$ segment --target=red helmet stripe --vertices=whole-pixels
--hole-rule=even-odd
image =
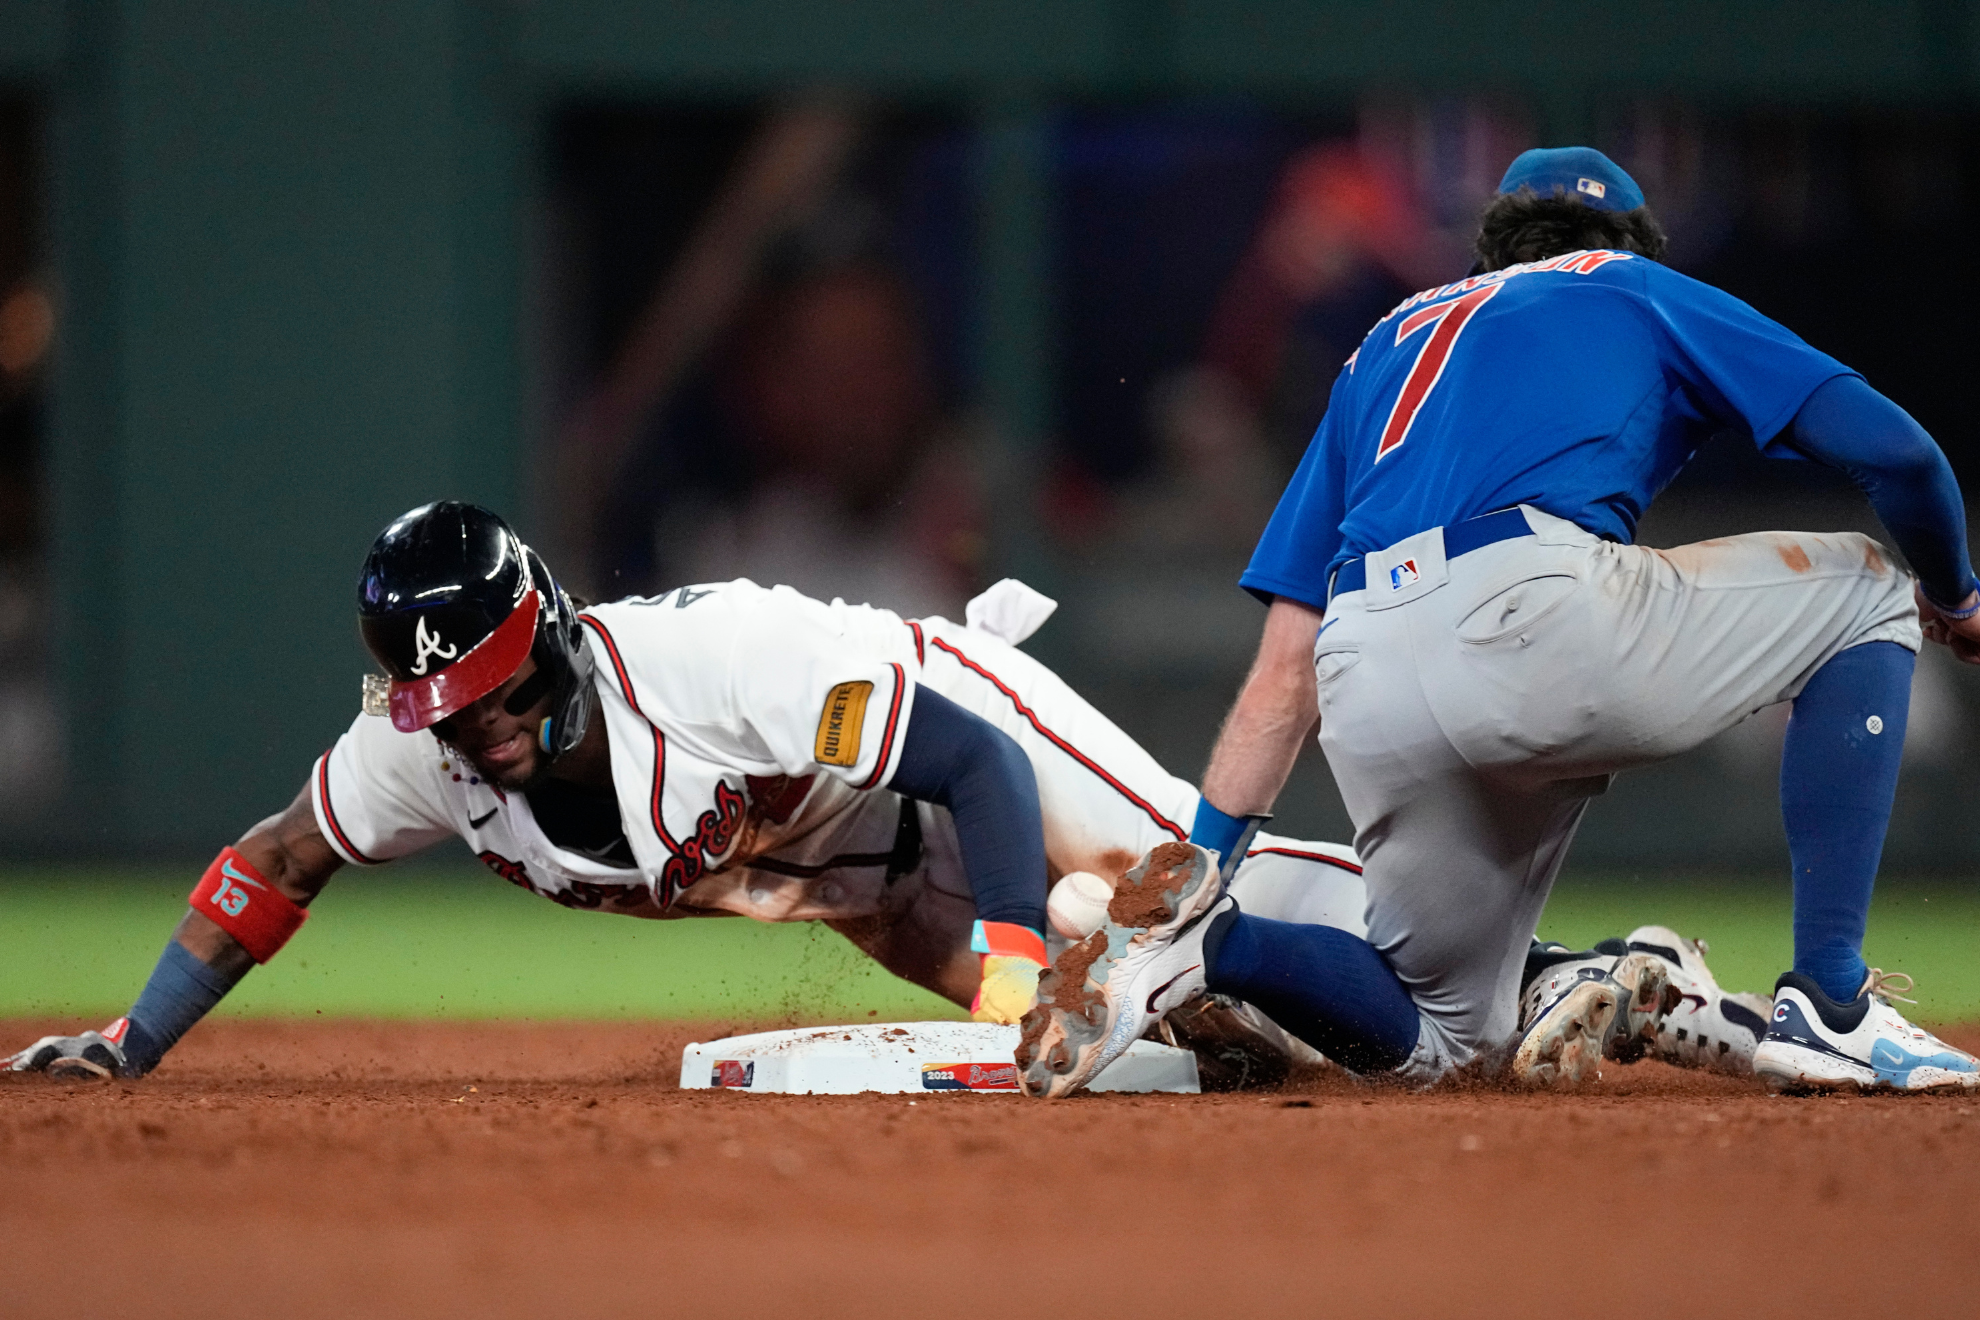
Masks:
[[[530,589],[524,599],[496,629],[464,655],[433,676],[406,682],[392,681],[389,692],[389,707],[393,726],[404,733],[420,730],[466,707],[496,689],[515,673],[533,646],[540,607],[538,592]]]

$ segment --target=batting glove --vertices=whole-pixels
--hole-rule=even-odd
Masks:
[[[120,1043],[128,1026],[127,1019],[120,1018],[102,1031],[89,1031],[73,1036],[46,1036],[4,1060],[4,1070],[15,1072],[43,1072],[51,1078],[63,1080],[101,1080],[128,1075],[126,1055]]]
[[[971,1011],[972,1021],[1017,1024],[1036,1002],[1038,979],[1045,969],[1044,965],[1025,957],[989,955],[983,958],[982,981]]]
[[[972,937],[971,948],[982,954],[980,987],[971,1008],[972,1021],[1016,1025],[1036,1003],[1038,979],[1047,966],[1042,935],[1028,927],[1011,923],[977,921]]]

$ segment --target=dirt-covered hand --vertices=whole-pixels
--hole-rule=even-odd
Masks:
[[[972,1021],[1016,1024],[1036,1002],[1038,978],[1046,968],[1032,958],[1015,955],[986,955],[983,959],[981,984],[971,1012]]]
[[[40,1071],[55,1079],[84,1080],[101,1080],[128,1075],[126,1056],[120,1043],[126,1026],[125,1019],[120,1019],[102,1031],[89,1031],[73,1036],[46,1036],[6,1059],[0,1066],[8,1071],[23,1072]]]

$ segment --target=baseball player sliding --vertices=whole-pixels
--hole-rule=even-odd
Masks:
[[[317,765],[296,801],[216,857],[136,1005],[104,1031],[43,1039],[12,1057],[12,1067],[81,1075],[141,1076],[256,963],[267,961],[303,922],[308,903],[343,864],[374,865],[458,834],[502,877],[566,906],[650,918],[729,912],[770,920],[824,919],[891,970],[995,1021],[1013,1021],[1030,1006],[1047,947],[1103,925],[1111,877],[1158,843],[1176,844],[1197,811],[1196,794],[1014,644],[1041,622],[1051,603],[1011,582],[972,603],[973,627],[812,600],[744,581],[690,587],[577,613],[537,557],[488,511],[445,502],[413,511],[390,526],[371,550],[359,584],[362,635],[391,680],[367,682],[366,709]],[[1361,933],[1365,891],[1352,850],[1258,834],[1231,885],[1254,912]],[[1197,1047],[1208,1082],[1270,1079],[1304,1050],[1246,1006],[1199,996],[1169,1024],[1173,1041]],[[1741,1064],[1757,1040],[1689,945],[1655,927],[1631,937],[1696,963],[1700,1033],[1731,1042],[1730,1063]],[[1053,936],[1046,931],[1047,882],[1065,877],[1051,901]]]
[[[309,902],[343,864],[376,865],[458,834],[503,878],[567,906],[646,917],[729,912],[770,920],[825,920],[894,972],[972,1009],[977,1019],[1012,1023],[1031,1005],[1046,949],[1048,882],[1073,872],[1116,874],[1156,843],[1185,837],[1197,795],[999,632],[1022,639],[1051,605],[1013,582],[982,597],[983,628],[816,600],[744,581],[694,586],[578,612],[541,562],[496,515],[447,502],[410,511],[378,537],[361,572],[359,606],[362,637],[390,680],[367,680],[366,709],[318,764],[294,802],[217,856],[136,1005],[104,1031],[44,1040],[13,1056],[13,1068],[141,1076],[255,964],[269,960],[304,921]],[[1348,848],[1260,836],[1234,885],[1264,912],[1361,928],[1360,866]],[[1265,1023],[1197,1006],[1198,1029],[1270,1052],[1289,1044]],[[1091,926],[1072,902],[1060,918]]]
[[[1670,998],[1668,960],[1636,946],[1596,958],[1528,943],[1586,804],[1618,771],[1682,753],[1768,704],[1793,701],[1781,772],[1782,807],[1794,869],[1794,967],[1780,976],[1753,1067],[1780,1088],[1980,1088],[1980,1062],[1909,1023],[1891,1004],[1909,979],[1865,966],[1860,950],[1905,734],[1910,679],[1921,635],[1980,662],[1980,609],[1958,485],[1933,439],[1858,375],[1737,300],[1658,264],[1666,241],[1633,179],[1598,152],[1572,147],[1520,155],[1482,217],[1471,277],[1409,297],[1373,328],[1339,375],[1325,416],[1241,582],[1270,605],[1258,658],[1214,751],[1191,838],[1140,881],[1147,898],[1114,907],[1108,929],[1061,956],[1026,1027],[1028,1086],[1061,1095],[1105,1064],[1156,1001],[1204,982],[1251,1004],[1331,1056],[1419,1081],[1502,1062],[1531,1083],[1579,1078],[1649,1028]],[[1917,574],[1916,582],[1866,536],[1770,532],[1657,551],[1629,544],[1638,517],[1710,433],[1732,427],[1773,458],[1822,461],[1859,484]],[[1222,885],[1216,865],[1275,798],[1314,721],[1355,825],[1368,895],[1367,933],[1262,920]]]

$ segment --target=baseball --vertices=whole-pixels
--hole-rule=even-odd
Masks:
[[[1048,918],[1053,931],[1070,940],[1082,939],[1106,923],[1108,906],[1113,896],[1112,885],[1097,874],[1083,871],[1067,872],[1051,891],[1048,900]]]

